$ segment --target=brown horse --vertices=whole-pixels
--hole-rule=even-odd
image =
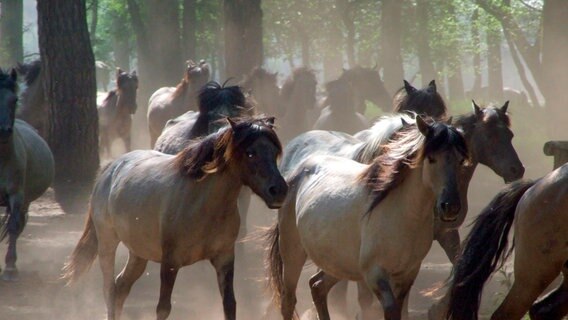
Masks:
[[[291,75],[287,78],[282,87],[280,96],[284,111],[281,127],[281,137],[282,141],[286,142],[311,128],[306,115],[308,111],[314,108],[316,101],[316,94],[317,80],[314,72],[308,68],[304,67],[300,67],[293,70]]]
[[[41,79],[41,62],[39,59],[28,63],[17,65],[16,69],[20,75],[24,76],[24,84],[26,85],[26,89],[21,93],[21,102],[16,112],[16,117],[25,121],[37,130],[40,135],[45,138],[47,133],[47,112],[45,102],[45,95]]]
[[[234,248],[239,228],[240,220],[237,208],[237,197],[243,185],[248,186],[263,199],[269,208],[280,208],[287,192],[287,185],[278,171],[276,161],[281,151],[281,146],[273,127],[273,118],[262,118],[235,122],[229,120],[229,127],[195,142],[176,155],[168,155],[150,150],[139,150],[124,155],[105,168],[97,181],[93,191],[85,230],[65,268],[65,277],[73,282],[86,272],[98,254],[103,275],[104,292],[109,320],[119,319],[126,298],[134,282],[143,274],[148,260],[161,263],[161,284],[157,315],[158,320],[166,319],[171,311],[171,296],[175,280],[179,269],[201,260],[209,260],[216,269],[219,289],[222,297],[225,319],[232,320],[236,318],[236,305],[233,289],[234,263]],[[121,241],[129,250],[128,262],[118,277],[114,279],[115,253]]]
[[[379,67],[368,68],[360,66],[356,66],[350,69],[343,69],[343,72],[338,80],[344,80],[348,82],[353,89],[354,100],[355,104],[355,110],[361,114],[365,114],[365,101],[370,101],[386,112],[390,112],[389,107],[391,104],[391,96],[386,89],[379,73]]]
[[[277,80],[278,72],[271,73],[259,66],[252,69],[250,73],[246,75],[240,85],[245,91],[249,91],[252,97],[256,102],[258,108],[257,113],[262,113],[277,116],[283,115],[284,111],[281,106],[280,97],[280,88],[278,87]]]
[[[404,79],[404,86],[398,90],[393,99],[393,111],[398,112],[411,111],[421,115],[427,115],[435,118],[436,119],[443,119],[446,115],[447,109],[443,99],[437,91],[437,89],[434,79],[429,83],[427,87],[420,89],[415,88],[408,82]]]
[[[99,119],[100,150],[102,154],[111,155],[111,148],[113,141],[119,138],[123,140],[126,152],[131,151],[131,137],[132,115],[136,113],[137,108],[136,95],[138,87],[138,78],[135,70],[129,73],[118,68],[116,74],[116,80],[117,88],[108,92],[107,96],[97,108]]]
[[[508,186],[498,193],[478,217],[466,240],[460,256],[453,270],[450,286],[444,301],[449,300],[449,312],[436,319],[473,320],[478,319],[477,314],[484,284],[493,272],[501,267],[513,249],[508,244],[508,233],[514,228],[514,283],[503,301],[491,317],[492,320],[521,320],[528,311],[532,320],[561,320],[568,312],[568,252],[566,248],[568,241],[568,165],[564,165],[536,181],[521,181]],[[558,288],[536,303],[535,301],[559,274],[563,274],[563,281]]]
[[[180,83],[175,87],[164,87],[159,89],[150,97],[149,101],[147,117],[151,143],[151,147],[153,148],[157,139],[160,135],[167,121],[181,115],[189,110],[197,110],[197,97],[200,89],[209,81],[210,75],[210,69],[208,64],[202,59],[198,65],[192,61],[188,61],[186,71]]]

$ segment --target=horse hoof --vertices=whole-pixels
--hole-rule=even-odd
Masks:
[[[19,280],[19,274],[17,269],[15,268],[6,268],[3,273],[2,275],[2,279],[5,281],[13,282]]]

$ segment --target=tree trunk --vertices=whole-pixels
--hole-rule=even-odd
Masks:
[[[503,97],[503,83],[502,68],[501,45],[501,37],[500,32],[488,32],[487,37],[488,55],[487,59],[488,67],[488,93],[491,100],[501,101]]]
[[[461,51],[461,44],[458,38],[451,39],[450,50],[446,58],[447,60],[448,84],[448,88],[450,99],[457,101],[464,99],[464,89],[462,72]],[[448,16],[455,20],[455,7],[453,3],[450,3],[448,9]],[[454,32],[459,32],[458,30],[454,30]]]
[[[226,76],[239,79],[254,67],[263,64],[262,21],[262,17],[261,0],[224,0],[224,7],[225,45],[225,58]]]
[[[381,12],[381,29],[380,48],[381,66],[383,66],[384,78],[385,85],[388,92],[395,92],[400,86],[401,80],[404,77],[403,64],[401,53],[402,25],[401,26],[402,5],[403,1],[397,0],[383,0]]]
[[[183,58],[186,59],[195,60],[199,57],[196,56],[196,47],[197,43],[196,38],[196,28],[197,24],[196,9],[196,4],[197,0],[184,0],[183,5],[183,25],[182,36]]]
[[[473,66],[474,78],[473,85],[471,90],[472,96],[466,98],[471,98],[478,93],[481,89],[482,83],[481,60],[481,54],[478,49],[481,48],[481,41],[479,31],[477,24],[479,19],[479,12],[477,8],[473,14],[471,20],[471,24],[472,44],[474,49],[473,58]]]
[[[23,62],[23,0],[1,0],[0,5],[0,65],[4,67],[9,66],[13,66],[18,62]]]
[[[121,17],[116,11],[112,17],[112,41],[114,56],[114,62],[115,66],[126,70],[130,70],[130,54],[131,49],[128,34],[124,31],[128,29],[126,17]]]
[[[336,4],[337,10],[345,28],[347,32],[346,45],[347,62],[350,68],[354,67],[356,65],[355,50],[355,25],[353,17],[353,12],[355,3],[348,0],[336,0]]]
[[[92,0],[91,5],[91,16],[90,37],[92,45],[96,44],[96,32],[98,21],[98,0]]]
[[[48,112],[48,142],[55,157],[55,178],[54,187],[57,194],[59,189],[76,191],[77,185],[89,188],[97,172],[99,165],[98,140],[98,119],[96,105],[96,87],[94,57],[90,41],[87,23],[85,1],[51,0],[37,2],[39,43],[41,57],[42,79],[46,96]]]
[[[310,65],[311,56],[310,47],[310,41],[309,37],[303,28],[298,31],[300,39],[301,49],[302,62],[303,66],[309,67]]]
[[[417,47],[418,59],[423,87],[426,87],[430,81],[436,79],[436,74],[433,62],[432,62],[429,33],[423,31],[429,24],[429,13],[428,8],[432,5],[426,0],[417,0],[416,9],[416,20],[418,25],[417,32],[415,36]]]

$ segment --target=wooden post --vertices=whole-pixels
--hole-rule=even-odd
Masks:
[[[545,155],[554,157],[554,169],[559,167],[568,162],[568,141],[549,141],[544,144],[543,151]]]

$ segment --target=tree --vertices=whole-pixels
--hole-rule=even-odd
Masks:
[[[54,188],[57,194],[83,187],[89,189],[99,166],[98,141],[98,122],[96,106],[96,87],[94,57],[90,42],[87,24],[85,0],[70,1],[66,0],[37,1],[39,39],[41,59],[42,79],[46,96],[48,112],[48,142],[55,157],[55,177]]]
[[[381,65],[384,69],[384,80],[386,88],[389,92],[395,92],[400,86],[401,81],[404,77],[403,64],[401,52],[402,32],[401,16],[402,16],[402,1],[398,0],[383,0],[381,11],[381,34],[380,49]]]
[[[196,60],[197,32],[196,33],[197,25],[197,19],[196,12],[197,0],[184,0],[183,4],[183,30],[182,34],[183,42],[183,50],[184,58],[187,59]]]
[[[250,71],[255,66],[262,65],[263,61],[263,51],[262,12],[260,0],[224,0],[225,51],[226,76],[239,78]]]
[[[23,62],[23,0],[0,0],[0,66],[12,66],[19,62]]]

